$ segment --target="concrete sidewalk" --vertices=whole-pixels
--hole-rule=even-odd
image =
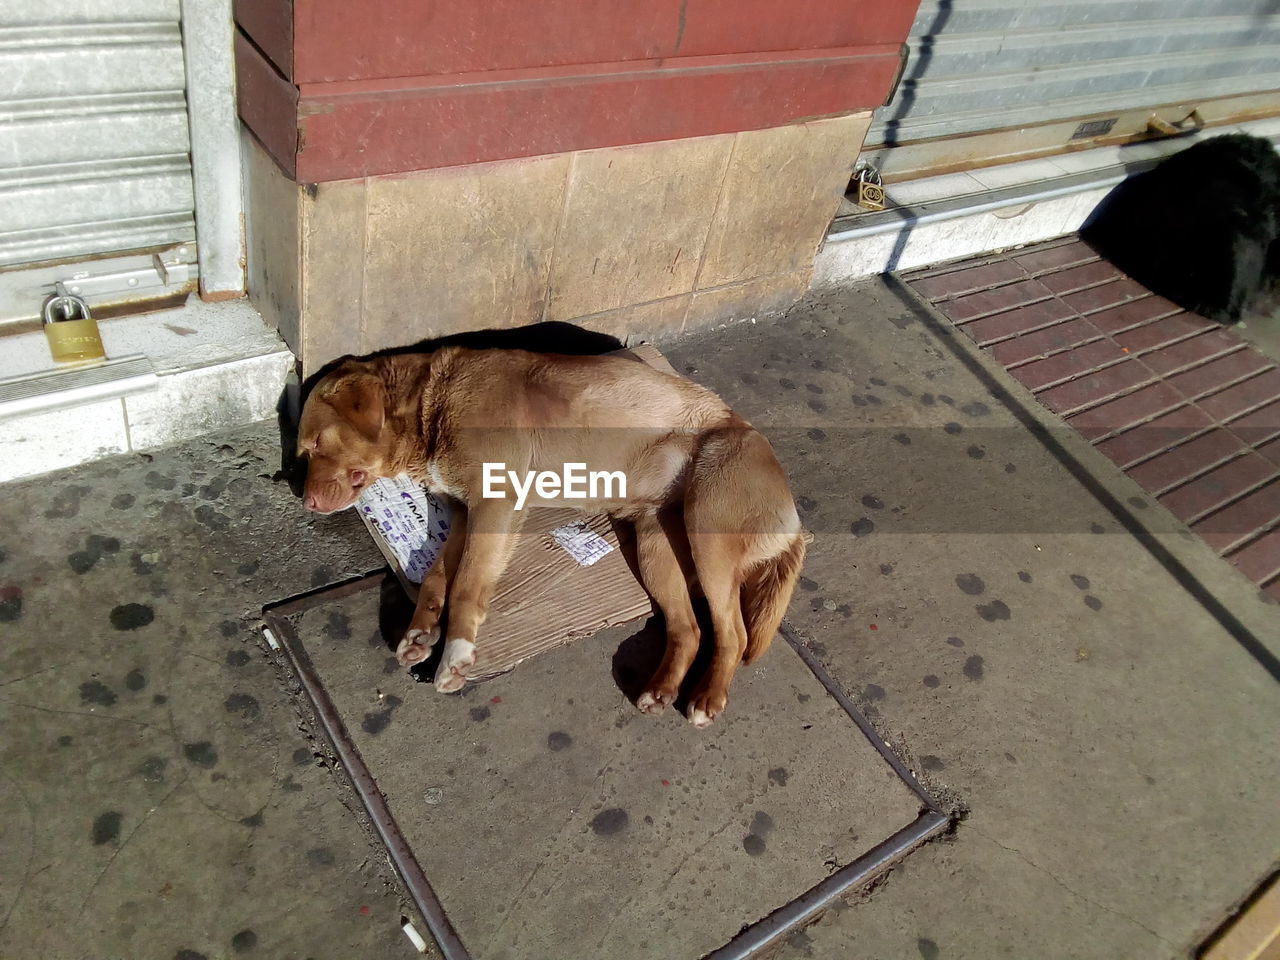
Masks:
[[[891,281],[813,295],[777,322],[733,327],[663,347],[677,369],[717,390],[775,441],[815,540],[790,616],[796,629],[918,772],[965,815],[953,838],[918,850],[882,884],[781,945],[782,955],[828,958],[1184,957],[1276,863],[1280,842],[1274,799],[1280,786],[1280,698],[1266,659],[1280,649],[1280,611],[1084,443],[1027,403],[1021,387],[987,365]],[[5,487],[0,538],[0,758],[0,955],[13,958],[390,957],[414,955],[398,924],[407,908],[381,850],[368,837],[356,802],[252,627],[263,604],[381,566],[355,515],[306,516],[281,481],[271,423],[144,456],[124,457]],[[378,625],[336,619],[327,628],[361,646]],[[659,941],[658,957],[685,957],[681,943]]]

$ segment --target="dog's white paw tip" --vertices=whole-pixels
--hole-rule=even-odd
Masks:
[[[650,691],[646,691],[639,696],[636,702],[637,708],[642,712],[651,714],[660,712],[666,705],[656,697]]]
[[[461,670],[472,665],[476,662],[475,644],[464,639],[456,638],[447,641],[441,661],[434,680],[434,684],[438,692],[446,693],[455,692],[463,688],[467,682]]]
[[[706,712],[698,708],[692,708],[689,714],[689,720],[694,727],[698,729],[705,729],[711,725],[713,718],[709,716]]]

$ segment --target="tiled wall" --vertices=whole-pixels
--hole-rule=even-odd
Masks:
[[[566,320],[623,337],[658,339],[688,330],[784,309],[808,288],[816,253],[845,187],[870,117],[865,113],[780,128],[306,186],[292,185],[255,144],[247,164],[251,296],[311,371],[338,355],[371,351],[462,330],[509,327],[545,320]]]

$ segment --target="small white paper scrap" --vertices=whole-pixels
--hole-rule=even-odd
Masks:
[[[614,549],[608,541],[587,527],[585,523],[579,522],[565,525],[551,531],[551,537],[581,566],[590,566]]]
[[[396,558],[407,579],[417,584],[421,583],[447,538],[450,524],[449,509],[446,501],[427,492],[422,485],[406,476],[378,479],[365,490],[357,502],[357,508],[371,522]]]

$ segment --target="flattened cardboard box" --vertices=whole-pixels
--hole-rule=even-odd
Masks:
[[[651,616],[654,606],[629,565],[608,517],[602,515],[586,516],[570,509],[530,508],[507,569],[501,577],[478,638],[476,663],[465,672],[467,680],[482,680],[508,671],[524,660],[608,627]],[[430,494],[405,476],[375,482],[357,502],[358,513],[412,601],[417,600],[418,587],[449,534],[448,501]],[[676,372],[655,348],[644,344],[618,353],[668,372]]]

